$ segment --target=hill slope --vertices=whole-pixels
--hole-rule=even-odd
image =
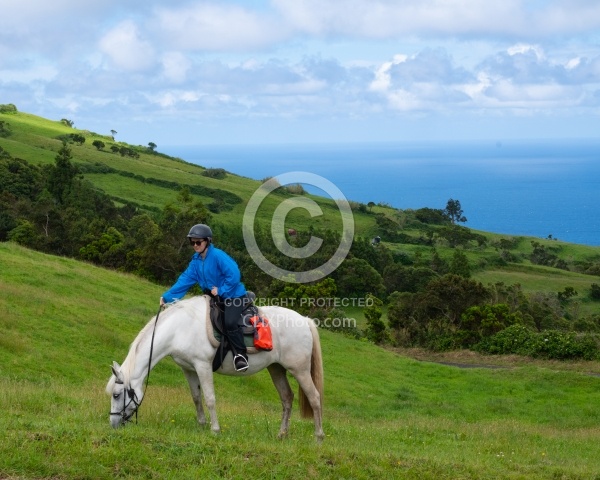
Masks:
[[[217,406],[224,433],[219,438],[197,428],[190,396],[181,372],[166,358],[153,372],[138,423],[113,432],[108,425],[109,398],[103,392],[112,359],[122,361],[134,336],[155,312],[160,288],[136,278],[67,259],[41,254],[7,242],[0,244],[0,330],[0,427],[4,433],[0,448],[0,478],[239,478],[246,475],[261,478],[401,478],[414,479],[591,478],[600,468],[597,452],[599,415],[594,406],[600,399],[596,378],[576,371],[562,372],[539,367],[464,370],[406,359],[372,345],[321,331],[325,370],[325,443],[317,449],[312,438],[312,424],[293,417],[290,438],[276,441],[280,410],[276,393],[265,371],[246,379],[216,377]],[[588,363],[583,368],[600,372],[599,363]]]
[[[72,146],[74,162],[83,170],[85,178],[112,197],[117,203],[124,201],[135,203],[142,209],[156,212],[176,199],[179,186],[187,184],[195,198],[216,209],[215,218],[219,222],[240,228],[247,203],[261,182],[229,173],[223,178],[215,178],[203,167],[158,153],[145,146],[132,146],[108,136],[72,128],[58,121],[53,121],[25,113],[1,114],[0,119],[8,125],[10,135],[0,137],[0,147],[14,157],[19,157],[36,164],[53,164],[64,135],[83,135],[85,143]],[[590,300],[590,286],[598,281],[597,272],[600,272],[600,248],[577,245],[555,241],[522,237],[514,238],[487,232],[472,232],[487,240],[482,245],[474,241],[466,242],[464,249],[475,278],[486,283],[502,282],[506,284],[519,283],[527,293],[539,290],[556,293],[570,286],[576,290],[581,312],[585,314],[600,313],[600,303]],[[353,212],[356,237],[371,238],[379,234],[385,240],[381,243],[398,257],[427,264],[434,248],[443,260],[450,261],[455,250],[444,237],[435,233],[441,231],[440,226],[424,224],[416,220],[414,213],[380,205],[369,208],[356,204]],[[295,209],[285,225],[306,231],[313,227],[341,231],[339,213],[332,199],[311,196],[320,206],[324,214],[313,217],[301,209]],[[533,239],[566,264],[572,272],[567,274],[557,268],[532,266],[530,259],[533,250]],[[259,210],[257,220],[270,228],[270,221],[281,200],[269,196]],[[92,145],[95,140],[105,144],[102,151]],[[597,275],[581,274],[587,269]],[[508,250],[501,246],[503,242],[510,245]]]

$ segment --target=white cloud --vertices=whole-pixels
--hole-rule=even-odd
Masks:
[[[16,83],[23,84],[46,82],[51,81],[56,78],[59,73],[56,67],[52,65],[42,64],[39,64],[17,69],[0,69],[0,84]]]
[[[381,66],[376,69],[375,74],[375,78],[370,84],[369,88],[374,91],[385,92],[390,88],[391,84],[391,78],[390,71],[393,65],[395,65],[406,62],[408,58],[406,55],[395,55],[392,61],[388,62],[384,62]]]
[[[172,48],[176,48],[195,51],[245,51],[269,46],[282,39],[286,33],[277,19],[261,13],[257,13],[241,6],[225,5],[214,3],[196,2],[182,8],[159,8],[154,15],[153,23],[160,37]]]
[[[94,118],[142,120],[147,123],[163,118],[206,118],[219,119],[225,129],[233,117],[241,123],[247,118],[249,130],[257,117],[277,123],[281,119],[373,119],[374,129],[380,117],[410,122],[415,117],[490,113],[510,119],[516,109],[546,116],[582,113],[597,117],[600,98],[600,49],[597,39],[600,28],[600,2],[593,0],[266,0],[248,2],[240,0],[106,0],[102,2],[74,0],[0,0],[0,82],[3,98],[24,110],[60,118],[63,111]]]
[[[197,92],[193,91],[168,91],[150,97],[150,101],[159,105],[162,107],[172,107],[176,105],[181,102],[186,103],[190,103],[197,102],[203,95]]]
[[[192,65],[191,60],[186,57],[182,52],[168,52],[163,55],[162,60],[163,71],[167,80],[175,84],[183,83],[186,80],[187,74]]]
[[[520,36],[530,38],[587,32],[592,34],[600,28],[600,5],[596,2],[564,0],[555,0],[532,6],[529,0],[430,0],[426,1],[418,0],[351,0],[342,2],[338,0],[272,0],[275,6],[286,21],[297,30],[311,35],[326,36],[342,35],[354,38],[395,38],[411,36],[482,36],[511,37]]]
[[[512,46],[507,49],[507,53],[511,56],[520,54],[524,54],[533,53],[539,61],[545,58],[545,55],[542,48],[537,45],[521,44],[517,44]]]
[[[114,65],[121,69],[131,71],[137,71],[144,70],[153,65],[155,52],[150,42],[143,39],[136,24],[130,20],[125,20],[109,31],[99,40],[99,50],[106,55]]]

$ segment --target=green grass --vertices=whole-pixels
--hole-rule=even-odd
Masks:
[[[598,451],[600,414],[595,406],[600,400],[597,377],[587,372],[600,372],[600,362],[573,364],[562,370],[557,363],[513,363],[497,369],[474,368],[464,369],[416,360],[326,331],[321,332],[325,371],[324,443],[314,442],[312,422],[299,419],[296,404],[289,439],[277,440],[281,406],[267,372],[245,379],[216,376],[217,408],[223,432],[219,437],[198,426],[184,376],[169,358],[154,369],[137,423],[115,431],[108,424],[109,397],[104,392],[112,360],[122,361],[134,336],[155,312],[162,288],[139,279],[64,258],[45,255],[5,242],[0,248],[0,426],[4,435],[0,447],[0,478],[104,479],[113,478],[285,478],[530,479],[595,479],[600,469]]]

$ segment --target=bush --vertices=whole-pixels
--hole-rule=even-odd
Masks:
[[[536,334],[532,331],[523,325],[517,324],[510,326],[490,337],[484,338],[475,348],[483,353],[496,354],[509,354],[530,355],[534,349],[533,346]]]
[[[560,360],[575,359],[593,360],[600,358],[599,336],[595,334],[576,334],[572,332],[564,332],[553,330],[549,330],[537,333],[522,325],[513,325],[498,333],[481,341],[476,347],[479,352],[491,354],[514,354]]]
[[[0,113],[5,114],[17,113],[17,107],[13,104],[0,104]]]
[[[227,174],[226,170],[222,168],[208,168],[201,173],[201,175],[210,178],[218,179],[222,179],[226,178]]]
[[[287,192],[291,194],[298,195],[302,195],[306,194],[306,192],[304,188],[301,183],[295,183],[297,184],[292,184],[285,187],[284,187]]]
[[[591,288],[590,297],[594,300],[600,300],[600,287],[598,284],[594,283],[592,285],[591,283]]]
[[[592,345],[588,341],[584,348],[583,336],[577,337],[575,333],[571,332],[563,332],[552,330],[539,333],[538,335],[537,348],[533,355],[551,359],[556,359],[561,360],[579,358],[591,359],[596,357],[598,353],[598,347],[590,349]]]

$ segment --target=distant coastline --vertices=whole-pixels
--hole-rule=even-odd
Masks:
[[[469,222],[464,225],[470,228],[509,235],[524,235],[545,238],[550,237],[569,242],[596,246],[600,245],[600,140],[538,141],[517,141],[344,144],[212,146],[169,146],[160,148],[166,153],[203,166],[223,168],[233,173],[259,180],[263,178],[299,170],[321,175],[336,185],[350,201],[386,203],[398,209],[443,208],[449,198],[459,199]]]

